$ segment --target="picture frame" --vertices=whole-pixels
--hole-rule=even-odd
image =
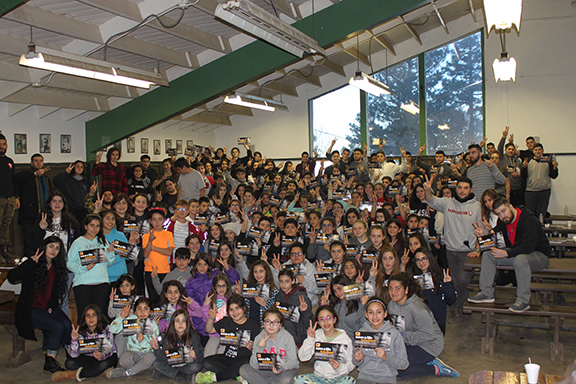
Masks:
[[[127,139],[127,153],[135,153],[135,137],[130,137],[128,138]]]
[[[149,139],[147,138],[141,138],[141,153],[144,154],[148,154],[149,148],[148,150]]]
[[[42,153],[51,153],[51,134],[39,134],[39,152]]]
[[[183,153],[183,140],[176,140],[176,145],[178,155]]]
[[[161,155],[161,141],[159,140],[153,140],[153,145],[154,155]]]
[[[17,154],[27,154],[27,134],[14,134],[14,153]]]
[[[186,143],[186,148],[192,148],[194,144],[193,145],[193,140],[187,140]]]
[[[72,143],[70,134],[61,134],[60,137],[60,153],[64,153],[69,154],[71,153],[71,147]]]
[[[169,150],[172,149],[172,139],[165,139],[165,153],[168,153]]]

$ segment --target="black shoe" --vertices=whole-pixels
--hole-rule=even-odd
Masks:
[[[45,358],[44,371],[52,374],[56,372],[63,371],[67,371],[60,364],[57,360],[50,356],[45,356]]]

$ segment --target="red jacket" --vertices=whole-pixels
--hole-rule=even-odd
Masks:
[[[198,235],[200,238],[200,243],[202,244],[204,240],[204,233],[201,231],[199,229],[196,225],[189,221],[188,224],[188,234],[187,236],[194,234]],[[170,232],[174,234],[175,221],[169,218],[169,222],[165,230]],[[173,261],[173,254],[170,258],[170,264],[172,267]]]

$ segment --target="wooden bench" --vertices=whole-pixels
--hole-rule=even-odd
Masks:
[[[576,284],[541,283],[536,283],[532,282],[530,285],[531,292],[536,293],[536,302],[541,301],[543,305],[549,305],[552,294],[565,293],[576,293]],[[517,286],[507,285],[506,286],[500,285],[495,285],[494,289],[501,290],[516,290]],[[473,281],[468,286],[469,289],[479,288],[479,283]],[[556,296],[555,301],[557,305],[561,305],[566,301],[557,297]]]
[[[485,335],[481,341],[481,354],[488,354],[493,355],[494,349],[494,343],[497,336],[498,326],[508,326],[524,328],[531,328],[549,330],[553,330],[553,340],[550,344],[550,355],[552,361],[563,361],[563,347],[558,336],[560,331],[567,331],[576,332],[576,328],[564,327],[562,324],[565,318],[576,318],[576,308],[572,307],[531,305],[530,309],[520,313],[509,311],[508,308],[509,304],[497,303],[487,303],[477,304],[466,302],[463,308],[463,313],[482,312],[482,320],[485,324]],[[542,324],[496,321],[495,314],[548,317],[549,318],[548,325]]]
[[[576,280],[576,259],[562,258],[564,259],[551,258],[549,267],[543,270],[533,273],[532,276],[538,275],[550,278],[556,278],[557,275],[559,279],[567,279]],[[481,267],[481,258],[472,258],[468,257],[463,268],[466,270],[473,270]],[[499,270],[513,270],[513,266],[500,266],[495,267]]]

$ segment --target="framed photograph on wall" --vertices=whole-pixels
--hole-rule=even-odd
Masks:
[[[129,137],[127,140],[127,153],[135,153],[135,137]]]
[[[172,149],[172,139],[165,139],[165,151],[167,154],[169,150]]]
[[[148,154],[148,146],[149,142],[148,138],[141,138],[141,153],[144,154]]]
[[[176,140],[176,145],[178,155],[183,153],[183,140]]]
[[[161,141],[159,140],[153,140],[154,151],[154,155],[161,155]]]
[[[27,135],[25,134],[14,134],[14,148],[15,154],[27,154]]]
[[[39,143],[40,153],[51,153],[51,134],[40,134],[39,137]]]
[[[121,141],[119,141],[112,144],[113,149],[114,148],[117,148],[120,152],[121,154],[122,152],[122,148]]]
[[[192,148],[194,144],[193,145],[193,140],[187,140],[186,142],[187,148]]]
[[[71,153],[71,135],[66,135],[62,134],[64,135],[60,135],[60,153]]]

